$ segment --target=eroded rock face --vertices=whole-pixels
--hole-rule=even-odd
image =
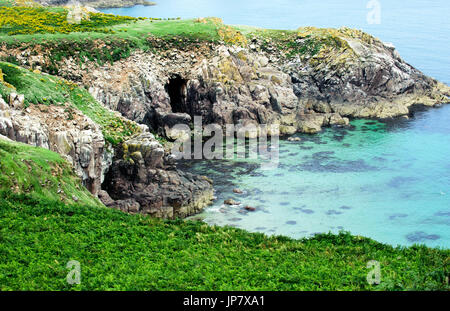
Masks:
[[[34,105],[24,109],[24,95],[11,94],[8,105],[0,96],[0,134],[6,136],[12,140],[52,150],[60,154],[73,165],[76,172],[82,179],[83,183],[95,196],[101,188],[102,177],[107,165],[104,161],[106,156],[105,142],[99,126],[79,111],[69,105],[54,106]]]
[[[285,60],[280,63],[281,70],[289,74],[292,78],[295,94],[306,104],[307,108],[321,113],[334,112],[342,116],[364,118],[386,118],[402,116],[409,114],[409,107],[415,105],[433,106],[448,102],[449,88],[433,79],[428,77],[407,63],[401,58],[393,45],[384,43],[377,39],[361,32],[343,28],[334,32],[342,43],[342,47],[338,48],[321,50],[318,54],[311,58],[300,56],[290,60]]]
[[[450,88],[424,75],[401,59],[394,47],[360,31],[344,28],[340,29],[316,29],[311,32],[322,45],[317,51],[288,55],[274,43],[255,37],[246,48],[221,44],[202,42],[175,45],[163,39],[148,38],[155,52],[136,52],[128,58],[101,66],[87,61],[80,67],[78,61],[71,58],[61,60],[58,65],[59,75],[89,87],[89,91],[100,102],[131,120],[149,125],[153,130],[173,139],[183,134],[171,129],[175,121],[185,124],[192,121],[194,116],[202,116],[204,124],[278,124],[282,134],[292,134],[298,131],[312,133],[319,131],[324,126],[336,124],[345,125],[348,117],[387,118],[407,115],[413,105],[434,106],[448,101]],[[19,60],[36,68],[49,61],[44,55],[33,56],[32,51],[14,51]],[[300,32],[291,44],[304,48],[309,37],[307,29],[304,35]],[[4,54],[11,51],[0,51]]]
[[[213,195],[210,179],[181,171],[172,166],[167,158],[167,154],[151,133],[147,132],[135,138],[125,142],[116,157],[103,185],[109,196],[103,193],[100,198],[107,206],[119,209],[125,212],[147,214],[154,217],[170,219],[177,218],[183,218],[198,213],[211,202]]]
[[[170,157],[146,126],[142,126],[142,134],[126,142],[112,151],[111,147],[105,146],[105,142],[99,126],[70,105],[32,105],[25,109],[23,95],[12,94],[8,104],[0,96],[0,137],[52,150],[58,153],[72,164],[76,172],[82,179],[83,183],[93,194],[97,195],[106,206],[119,209],[125,212],[148,214],[155,217],[164,218],[186,217],[199,212],[210,203],[213,195],[212,185],[209,179],[180,171],[175,168]],[[102,183],[107,191],[101,189]]]
[[[324,49],[312,57],[299,56],[288,58],[274,48],[269,51],[257,40],[248,48],[202,43],[195,47],[184,49],[170,48],[157,54],[137,52],[127,59],[99,67],[87,64],[85,70],[77,69],[70,59],[66,59],[60,69],[61,75],[69,77],[89,86],[90,93],[108,107],[137,122],[146,124],[167,137],[175,139],[182,134],[171,129],[174,123],[191,123],[194,116],[202,116],[204,124],[279,124],[281,134],[292,134],[298,131],[312,133],[320,131],[323,126],[348,124],[348,117],[386,118],[407,115],[411,105],[434,106],[448,101],[449,88],[426,76],[402,60],[392,46],[370,37],[370,39],[350,38],[342,35],[343,49]]]
[[[194,116],[202,116],[204,124],[216,123],[220,125],[231,124],[280,124],[283,132],[294,132],[299,128],[297,122],[305,110],[294,93],[289,75],[271,66],[265,55],[252,53],[243,48],[222,46],[212,46],[198,51],[182,51],[174,49],[162,55],[137,53],[127,59],[95,69],[80,73],[79,81],[90,86],[89,91],[101,102],[111,109],[119,111],[126,117],[140,123],[145,123],[166,136],[171,137],[171,127],[174,123],[174,114],[178,116],[178,125],[190,122]],[[66,67],[73,67],[66,63]],[[62,68],[62,75],[66,74]]]

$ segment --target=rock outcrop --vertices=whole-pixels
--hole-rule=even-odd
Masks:
[[[24,96],[12,93],[8,104],[0,97],[0,136],[12,140],[52,150],[62,155],[72,165],[88,190],[99,197],[106,206],[119,209],[126,212],[147,214],[161,218],[186,217],[199,212],[210,203],[213,195],[212,185],[208,178],[186,173],[176,169],[170,156],[144,125],[142,134],[114,148],[105,144],[100,127],[91,120],[69,104],[59,105],[36,105],[24,106]]]
[[[83,183],[91,193],[96,195],[101,188],[102,178],[108,167],[108,159],[113,153],[105,147],[105,142],[101,131],[98,125],[71,105],[32,105],[27,108],[24,107],[24,96],[12,93],[7,104],[0,95],[0,134],[16,141],[52,150],[62,155],[68,162],[72,163],[77,175],[81,177]]]
[[[313,35],[317,41],[333,38],[334,44],[325,45],[315,56],[300,56],[290,60],[281,62],[281,70],[289,74],[292,79],[295,94],[304,102],[306,107],[320,113],[334,112],[343,116],[359,118],[387,118],[407,115],[411,106],[415,105],[434,106],[448,101],[450,93],[449,87],[440,83],[433,79],[428,77],[404,61],[400,56],[392,44],[385,43],[363,32],[346,28],[336,29],[318,29],[310,27],[299,30],[299,42],[307,40]]]
[[[187,173],[176,169],[170,157],[156,140],[153,134],[146,132],[135,138],[125,142],[119,150],[104,183],[104,188],[110,196],[107,196],[104,192],[100,198],[105,205],[119,209],[126,212],[147,214],[160,218],[183,218],[198,213],[211,202],[213,196],[212,183],[208,178]]]
[[[80,71],[69,59],[61,66],[60,75],[81,81],[82,85],[87,85],[91,94],[100,102],[111,109],[121,112],[126,118],[149,125],[152,129],[170,138],[176,138],[171,135],[171,126],[178,124],[186,124],[192,121],[193,116],[202,116],[203,124],[238,124],[242,125],[279,124],[282,134],[291,134],[302,130],[313,132],[308,124],[315,120],[321,121],[312,127],[319,131],[322,126],[337,124],[348,124],[348,118],[341,118],[339,114],[330,112],[317,118],[305,109],[305,103],[296,96],[290,76],[274,66],[264,54],[252,52],[239,47],[217,46],[210,44],[202,47],[195,51],[170,50],[164,54],[136,53],[129,58],[99,67],[92,66]]]

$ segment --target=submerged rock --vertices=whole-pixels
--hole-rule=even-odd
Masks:
[[[325,213],[328,215],[339,215],[343,213],[335,210],[329,210]]]
[[[288,141],[293,142],[297,142],[301,141],[301,138],[299,137],[290,137],[289,136]]]
[[[256,211],[256,208],[249,206],[245,206],[244,209],[248,211],[252,212]]]
[[[229,205],[233,205],[231,206],[236,205],[240,205],[241,203],[236,201],[233,199],[228,199],[224,201],[224,204]]]
[[[405,237],[411,242],[422,242],[428,240],[436,240],[440,239],[440,236],[435,234],[428,234],[422,231],[418,231],[409,234]]]

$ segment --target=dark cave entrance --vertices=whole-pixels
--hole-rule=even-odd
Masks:
[[[169,94],[171,109],[172,107],[172,112],[177,113],[188,113],[189,115],[189,110],[187,106],[186,100],[187,94],[187,81],[180,76],[176,75],[169,79],[169,83],[166,86],[166,90]]]

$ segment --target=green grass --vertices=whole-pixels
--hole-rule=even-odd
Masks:
[[[174,20],[154,21],[147,20],[108,27],[113,33],[96,32],[94,28],[91,32],[75,32],[67,34],[61,33],[48,33],[28,35],[0,35],[0,40],[7,50],[17,49],[19,50],[36,49],[35,53],[43,53],[49,60],[48,64],[43,64],[43,71],[58,75],[58,61],[71,57],[78,61],[80,65],[85,61],[85,57],[90,61],[96,62],[101,65],[107,62],[111,63],[129,56],[133,51],[138,50],[160,52],[172,47],[188,49],[193,45],[197,45],[202,42],[217,42],[221,39],[217,31],[217,26],[212,23],[198,23],[193,20]],[[156,39],[164,39],[160,42]],[[4,58],[3,61],[10,61]]]
[[[65,205],[51,199],[35,200],[27,196],[2,193],[0,203],[0,290],[339,290],[450,290],[445,278],[449,275],[449,250],[440,250],[417,246],[409,248],[395,248],[367,239],[343,233],[339,235],[322,235],[306,240],[293,240],[283,237],[268,237],[262,234],[249,233],[239,229],[214,227],[199,222],[163,221],[137,215],[130,215],[111,209],[77,205]],[[72,259],[81,263],[81,285],[66,284],[66,263]],[[378,260],[381,265],[381,285],[368,285],[366,278],[368,271],[366,265],[369,260]]]
[[[282,52],[288,59],[297,55],[306,55],[313,57],[325,46],[337,48],[346,43],[338,38],[345,33],[325,29],[307,28],[299,30],[271,30],[245,26],[228,26],[223,24],[220,19],[214,18],[179,20],[140,19],[102,14],[93,16],[91,21],[84,21],[78,30],[77,25],[65,25],[64,20],[61,16],[68,13],[60,8],[4,8],[5,12],[17,10],[35,10],[27,13],[21,18],[10,17],[14,22],[0,24],[0,39],[7,49],[32,49],[36,46],[36,54],[43,50],[52,64],[42,69],[50,74],[58,74],[58,62],[62,59],[72,57],[82,63],[85,57],[100,64],[126,58],[135,50],[152,51],[156,53],[175,47],[189,50],[195,45],[206,42],[246,45],[248,41],[257,38],[262,40],[262,49],[272,53],[274,49]],[[44,14],[43,22],[36,26],[31,17],[35,14],[41,15],[45,12],[50,10],[53,15],[57,15],[52,23],[52,18]],[[13,24],[29,34],[16,34],[11,28]],[[349,32],[345,35],[355,36],[355,32]],[[164,39],[162,42],[155,39]]]
[[[123,16],[117,16],[105,14],[93,14],[90,21],[86,20],[79,25],[69,25],[65,22],[64,15],[68,12],[61,8],[10,8],[4,7],[0,13],[3,9],[5,17],[10,10],[20,17],[9,16],[10,22],[0,22],[0,40],[5,44],[4,49],[32,49],[36,47],[37,54],[43,49],[51,64],[43,69],[50,74],[58,74],[58,63],[61,59],[71,57],[77,59],[80,63],[84,61],[85,57],[100,64],[126,58],[135,50],[151,50],[157,53],[172,47],[190,50],[193,45],[203,42],[211,42],[245,46],[247,42],[256,38],[262,43],[262,49],[270,53],[276,51],[281,52],[281,56],[289,58],[303,56],[321,59],[327,55],[349,52],[351,48],[344,38],[361,40],[370,44],[377,40],[371,36],[360,31],[345,28],[339,29],[325,29],[310,27],[303,27],[296,30],[275,30],[246,26],[232,26],[224,25],[220,19],[214,18],[182,20],[139,19]],[[36,14],[42,17],[39,23],[33,22]],[[154,38],[163,39],[164,43],[159,42]],[[326,50],[325,55],[320,55],[321,50]],[[19,14],[14,10],[26,10]],[[347,53],[347,58],[352,57],[351,53]],[[28,33],[23,35],[17,34],[21,32]]]
[[[215,41],[221,39],[217,33],[217,28],[212,22],[204,23],[199,23],[192,19],[185,20],[140,20],[129,23],[123,23],[109,27],[113,34],[109,33],[99,32],[93,27],[90,32],[54,33],[44,33],[15,35],[13,36],[4,34],[0,36],[0,41],[10,44],[23,42],[28,43],[39,43],[51,41],[57,41],[64,39],[71,41],[81,41],[87,39],[93,40],[98,39],[112,38],[125,39],[143,43],[149,35],[162,38],[170,38],[179,37],[210,41]]]
[[[0,96],[7,100],[10,93],[14,92],[25,95],[25,105],[38,104],[54,105],[68,102],[85,114],[102,127],[103,135],[108,142],[114,145],[123,141],[139,132],[139,128],[136,123],[126,120],[117,116],[111,111],[105,108],[96,101],[88,91],[71,82],[52,76],[31,71],[6,62],[0,62],[0,69],[3,74],[4,82],[12,85],[15,89],[6,86],[0,83]]]
[[[93,206],[100,206],[99,201],[93,197],[81,184],[80,179],[75,175],[71,166],[57,154],[46,149],[34,147],[20,143],[10,142],[0,139],[0,190],[7,191],[14,193],[21,193],[29,195],[37,199],[63,200],[65,202],[70,203],[74,202],[72,196],[76,196],[81,203]]]

